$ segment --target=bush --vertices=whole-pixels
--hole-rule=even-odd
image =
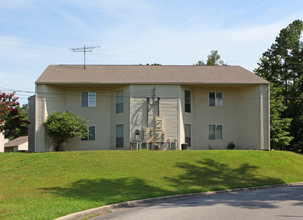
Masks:
[[[51,138],[56,142],[55,151],[63,151],[63,143],[67,141],[67,139],[74,137],[79,136],[83,138],[86,137],[89,132],[88,126],[86,124],[87,120],[80,117],[71,112],[67,111],[66,111],[62,113],[60,112],[55,112],[49,115],[47,119],[43,124],[44,125],[46,129],[47,135]]]
[[[227,145],[227,149],[230,150],[234,149],[235,148],[235,144],[232,142],[231,142]]]

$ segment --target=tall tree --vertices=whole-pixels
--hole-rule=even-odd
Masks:
[[[222,61],[220,56],[221,55],[219,55],[217,50],[212,50],[210,54],[209,56],[208,54],[208,58],[206,62],[206,63],[202,60],[201,62],[200,60],[194,65],[199,66],[210,65],[215,66],[219,66],[226,65],[228,64],[225,64],[223,60]]]
[[[303,44],[301,38],[303,27],[303,22],[300,20],[296,20],[281,30],[279,35],[269,49],[263,53],[263,54],[258,67],[255,71],[256,74],[268,80],[273,83],[271,91],[275,95],[275,89],[280,88],[281,90],[278,95],[282,97],[284,102],[285,108],[279,117],[282,119],[291,119],[290,134],[294,138],[290,144],[286,149],[299,152],[303,152],[303,102],[303,59]],[[285,126],[283,132],[287,130]]]
[[[271,148],[274,149],[279,150],[283,150],[288,149],[288,147],[290,143],[293,139],[294,138],[290,136],[289,128],[291,124],[292,119],[288,118],[282,118],[282,114],[287,108],[284,102],[284,98],[281,94],[282,89],[279,87],[274,87],[272,83],[271,86],[271,92],[270,97],[271,95],[270,106],[270,138]]]

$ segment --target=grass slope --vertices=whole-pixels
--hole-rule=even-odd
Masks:
[[[0,219],[50,219],[78,211],[113,203],[144,198],[184,193],[197,192],[243,187],[303,181],[303,156],[290,152],[234,151],[212,151],[101,151],[79,152],[45,153],[24,154],[20,153],[12,153],[0,154]]]

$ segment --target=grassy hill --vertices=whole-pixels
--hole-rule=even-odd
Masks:
[[[12,153],[0,154],[0,219],[50,219],[78,211],[113,203],[144,198],[194,192],[201,192],[224,189],[303,181],[303,156],[295,153],[274,151],[270,152],[256,151],[218,151],[213,150],[209,151],[102,151],[47,153]]]

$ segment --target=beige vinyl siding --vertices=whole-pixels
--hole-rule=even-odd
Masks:
[[[261,127],[260,131],[261,137],[261,149],[270,149],[270,104],[270,97],[269,95],[270,89],[269,85],[261,85],[259,86],[260,90],[260,95],[261,97],[260,102],[261,100],[260,107],[260,113],[261,111],[260,119],[260,123]]]
[[[195,88],[194,93],[195,92],[193,109],[196,114],[193,115],[194,119],[192,125],[192,138],[193,140],[192,149],[226,149],[229,142],[234,142],[237,146],[237,94],[236,89],[232,87],[212,86],[206,86],[198,88],[200,87]],[[223,92],[223,106],[214,107],[208,105],[208,100],[209,92]],[[223,136],[222,140],[209,140],[209,125],[222,125],[223,131]]]
[[[130,100],[130,90],[129,86],[117,86],[112,88],[112,94],[111,92],[112,99],[111,103],[112,111],[111,117],[108,118],[111,119],[111,149],[126,150],[130,149],[129,148],[130,140]],[[122,125],[123,123],[124,133],[124,143],[123,148],[116,148],[116,125]],[[116,92],[123,90],[124,99],[124,103],[123,112],[121,113],[116,113]]]
[[[18,146],[18,150],[28,150],[28,142],[21,144]]]
[[[140,132],[142,132],[142,128],[145,127],[146,127],[147,121],[146,116],[147,118],[147,103],[146,98],[130,98],[130,140],[133,141],[135,140],[135,130],[140,130]]]
[[[244,148],[261,149],[261,133],[260,135],[261,125],[260,121],[261,119],[261,112],[259,86],[247,86],[245,87],[239,88],[238,93],[238,110],[237,114],[238,126],[238,146]]]
[[[195,92],[194,87],[187,86],[183,86],[179,88],[179,97],[180,117],[179,121],[180,121],[179,127],[180,135],[179,145],[179,149],[181,149],[181,144],[185,143],[185,124],[189,124],[192,125],[193,123],[192,119],[194,114],[195,114],[195,110],[194,105],[196,100],[195,99]],[[190,106],[191,111],[189,112],[185,112],[185,91],[190,91],[190,94],[191,98],[190,102],[191,108]],[[193,138],[191,141],[191,146],[193,146],[192,150],[193,149],[195,148],[195,143]]]
[[[55,111],[63,111],[65,108],[65,89],[61,87],[56,86],[42,85],[36,85],[36,98],[35,96],[36,102],[36,124],[35,128],[36,132],[35,137],[35,151],[40,152],[49,151],[52,144],[51,140],[45,136],[45,129],[42,124],[46,119],[48,115]]]
[[[53,146],[52,141],[46,137],[44,128],[42,124],[46,119],[48,115],[55,111],[61,111],[68,110],[88,120],[87,124],[90,126],[95,126],[95,140],[89,141],[83,141],[79,136],[69,140],[64,145],[64,150],[94,150],[115,149],[115,124],[124,124],[124,131],[125,135],[124,142],[125,149],[128,149],[129,141],[129,99],[126,97],[129,96],[129,90],[127,86],[111,87],[113,86],[105,87],[90,87],[86,86],[80,87],[73,87],[69,86],[64,89],[58,86],[53,86],[37,85],[36,106],[36,152],[50,151]],[[96,92],[96,107],[81,107],[81,92]],[[116,114],[115,111],[115,92],[118,90],[124,90],[125,95],[124,102],[124,112]]]
[[[160,110],[159,112],[161,117],[163,118],[163,129],[166,134],[166,139],[170,139],[173,140],[178,138],[178,91],[180,86],[176,85],[131,85],[130,88],[131,101],[130,116],[130,135],[131,139],[135,139],[135,130],[142,130],[142,128],[147,126],[147,97],[152,98],[154,87],[155,89],[155,98],[160,97],[160,105],[159,103]],[[158,115],[158,105],[156,102],[153,106],[149,106],[148,123],[148,127],[154,127],[154,117]]]
[[[160,116],[163,117],[164,122],[163,127],[166,133],[166,139],[170,139],[172,141],[178,138],[178,130],[177,126],[178,126],[177,120],[178,122],[178,114],[177,110],[178,110],[177,106],[178,100],[176,99],[161,99],[160,102]]]
[[[109,149],[128,150],[131,141],[135,139],[135,131],[147,126],[154,127],[154,117],[158,115],[158,104],[156,103],[151,107],[147,116],[147,97],[152,98],[154,89],[156,98],[160,97],[160,115],[163,119],[163,129],[166,134],[166,140],[178,140],[178,149],[182,149],[180,144],[185,143],[185,124],[191,124],[191,149],[226,149],[228,144],[232,141],[239,148],[267,149],[269,145],[269,94],[268,85],[185,85],[126,85],[90,86],[86,85],[80,86],[65,86],[67,87],[44,85],[37,85],[36,104],[36,152],[48,151],[52,145],[51,141],[46,137],[42,124],[50,113],[57,111],[69,110],[82,117],[87,118],[89,126],[95,126],[95,141],[83,141],[78,137],[70,140],[64,145],[66,150],[98,150]],[[96,107],[81,107],[81,92],[96,92]],[[209,140],[209,125],[222,125],[222,140]],[[222,92],[223,98],[223,106],[209,106],[209,92]],[[116,148],[116,125],[124,125],[124,148]],[[116,113],[116,92],[123,90],[124,98],[122,113]],[[185,90],[191,92],[191,113],[185,112]]]
[[[96,150],[111,149],[111,120],[112,108],[111,104],[112,100],[111,88],[93,87],[78,87],[76,88],[67,88],[65,98],[66,96],[66,110],[71,111],[79,116],[88,120],[87,125],[90,126],[95,126],[95,140],[89,140],[85,141],[78,137],[71,139],[64,145],[66,150]],[[81,107],[81,92],[96,92],[96,107]]]

